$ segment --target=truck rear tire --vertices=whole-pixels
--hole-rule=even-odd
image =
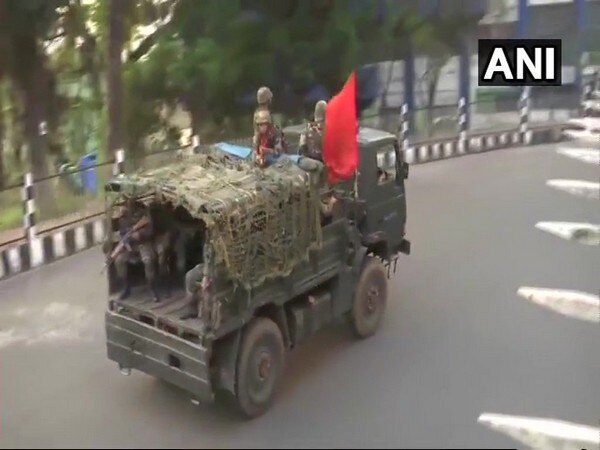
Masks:
[[[258,317],[252,320],[243,333],[239,357],[236,370],[236,401],[238,410],[247,418],[254,418],[263,414],[269,409],[278,390],[283,373],[285,354],[283,338],[278,326],[270,319]]]
[[[360,338],[366,338],[374,335],[379,328],[384,315],[387,301],[388,289],[386,272],[382,263],[377,259],[369,256],[361,272],[359,280],[356,288],[351,315],[351,321],[355,334]]]

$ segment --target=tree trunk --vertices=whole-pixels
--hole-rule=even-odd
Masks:
[[[48,146],[47,106],[49,94],[48,78],[40,55],[32,65],[30,73],[23,85],[23,95],[25,107],[25,134],[28,144],[32,175],[34,180],[46,177],[49,173],[47,164]],[[50,181],[44,181],[36,184],[35,193],[39,209],[44,213],[52,213],[55,209],[55,201]]]
[[[4,146],[5,136],[4,129],[5,131],[4,110],[4,102],[3,93],[0,89],[0,190],[4,188],[6,184],[6,173],[4,161]]]
[[[17,90],[13,84],[9,84],[8,95],[9,110],[8,115],[8,128],[10,131],[10,145],[13,155],[14,163],[18,169],[20,168],[23,162],[22,151],[24,143],[23,129],[24,117],[22,110],[22,103],[17,93]]]
[[[107,82],[108,88],[108,112],[109,116],[108,149],[110,154],[114,153],[117,149],[122,149],[124,145],[124,124],[123,101],[122,58],[122,51],[125,40],[125,17],[128,6],[128,0],[110,0],[109,11],[108,78]]]
[[[431,61],[428,62],[427,95],[427,116],[428,138],[433,134],[434,126],[433,126],[435,118],[435,103],[437,87],[440,74],[441,67],[438,63]]]

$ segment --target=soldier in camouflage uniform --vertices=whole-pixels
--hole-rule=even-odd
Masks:
[[[272,123],[271,116],[268,111],[258,111],[255,117],[255,122],[258,132],[253,149],[254,151],[254,157],[259,166],[263,167],[271,163],[283,153],[287,153],[288,147],[283,133],[281,129]]]
[[[124,289],[120,296],[121,300],[127,298],[131,292],[131,286],[128,271],[128,266],[130,263],[143,262],[146,279],[155,301],[159,301],[156,283],[156,256],[153,243],[154,232],[152,220],[149,221],[148,225],[133,233],[127,249],[119,254],[115,259],[114,263],[117,274],[124,282]],[[130,229],[144,217],[150,219],[149,211],[144,205],[136,203],[132,198],[127,198],[123,212],[120,218],[119,231],[121,236],[125,235]]]
[[[205,244],[203,248],[203,257],[202,262],[187,272],[185,276],[186,302],[192,305],[191,312],[180,317],[183,320],[193,318],[202,317],[206,314],[204,310],[206,306],[204,301],[208,295],[208,289],[210,285],[211,279],[210,269],[212,260],[212,246]]]
[[[273,96],[271,90],[267,87],[260,87],[257,92],[257,107],[254,112],[253,121],[254,126],[253,147],[257,146],[258,133],[259,135],[257,124],[257,116],[260,111],[266,111],[270,113],[271,104]]]
[[[324,133],[325,115],[327,103],[322,100],[316,103],[314,114],[314,121],[308,123],[306,129],[300,134],[299,151],[300,155],[323,162],[323,141]]]

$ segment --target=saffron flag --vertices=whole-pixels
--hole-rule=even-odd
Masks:
[[[353,178],[359,167],[358,125],[357,84],[357,75],[354,71],[341,91],[331,99],[326,108],[324,145],[323,152],[324,163],[327,167],[330,185]]]

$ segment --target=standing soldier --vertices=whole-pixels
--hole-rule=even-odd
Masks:
[[[258,133],[257,120],[257,116],[260,111],[264,111],[271,112],[271,106],[273,95],[271,90],[267,87],[263,87],[259,88],[257,92],[257,107],[255,110],[253,118],[254,128],[253,146],[255,147],[257,145]]]
[[[121,237],[132,230],[135,225],[143,221],[147,221],[147,224],[131,234],[130,238],[125,250],[116,256],[114,263],[117,274],[124,282],[124,289],[120,296],[121,300],[129,297],[131,290],[131,280],[129,279],[128,264],[134,262],[141,260],[144,266],[146,280],[153,295],[155,301],[159,301],[156,283],[156,259],[152,240],[154,233],[152,223],[148,209],[141,205],[135,202],[132,197],[126,198],[124,210],[121,216],[119,225]]]
[[[287,143],[281,129],[272,123],[271,116],[269,112],[265,110],[260,110],[255,116],[255,123],[258,130],[254,146],[254,156],[260,167],[266,166],[283,153],[287,153]]]
[[[316,103],[314,114],[314,121],[308,123],[305,130],[300,134],[299,151],[300,155],[323,162],[323,143],[325,120],[325,116],[327,103],[322,100]]]

